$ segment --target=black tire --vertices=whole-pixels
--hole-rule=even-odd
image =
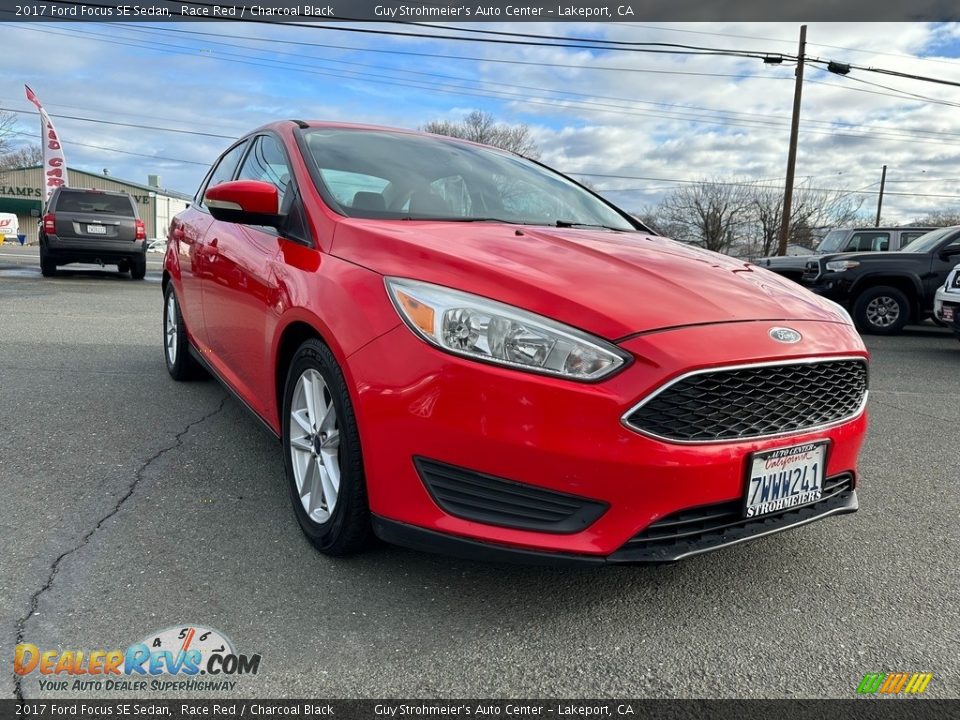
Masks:
[[[52,277],[56,275],[56,262],[51,258],[46,250],[44,243],[40,243],[40,257],[41,273],[43,277]]]
[[[368,546],[371,536],[370,519],[359,434],[356,420],[343,375],[330,349],[321,341],[312,339],[304,342],[294,355],[287,373],[283,395],[283,409],[281,417],[284,461],[284,466],[291,502],[299,525],[310,542],[322,553],[332,556],[343,556],[358,552]],[[337,428],[339,432],[338,465],[340,472],[340,483],[334,508],[325,522],[317,522],[309,516],[297,488],[291,445],[291,406],[298,381],[309,369],[319,373],[325,384],[336,413]]]
[[[177,381],[187,381],[204,377],[207,373],[191,355],[189,351],[189,343],[184,322],[175,293],[173,283],[169,282],[164,292],[163,317],[163,350],[166,368],[171,377]],[[175,321],[175,349],[172,360],[168,345],[168,315],[172,305]]]
[[[867,289],[858,296],[854,304],[854,320],[859,330],[864,333],[882,335],[897,335],[911,319],[911,304],[907,296],[899,289],[887,286],[875,286]]]
[[[145,278],[146,272],[146,255],[144,254],[130,259],[129,263],[130,265],[130,271],[132,279],[137,280],[141,280]]]

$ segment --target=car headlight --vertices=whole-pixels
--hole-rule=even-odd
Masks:
[[[858,267],[860,263],[856,261],[848,260],[837,260],[833,261],[827,262],[825,266],[828,271],[839,272]]]
[[[385,278],[388,292],[401,318],[421,338],[443,350],[466,357],[529,371],[558,376],[579,381],[595,381],[610,375],[628,362],[629,356],[607,342],[542,316],[478,296],[423,282],[398,278]]]

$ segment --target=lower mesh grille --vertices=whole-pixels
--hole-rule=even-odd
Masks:
[[[451,515],[465,519],[498,526],[557,533],[573,533],[583,530],[601,516],[607,507],[605,503],[515,482],[416,457],[414,462],[425,485],[440,508]]]
[[[827,479],[824,483],[821,499],[815,503],[779,513],[748,519],[743,517],[743,500],[737,500],[680,511],[654,522],[626,543],[614,556],[621,560],[646,561],[668,561],[715,547],[798,524],[833,510],[854,511],[856,507],[852,475],[844,474]]]
[[[862,410],[867,391],[867,365],[862,359],[831,360],[724,368],[692,373],[669,384],[636,407],[626,418],[626,423],[636,429],[664,439],[682,442],[717,442],[793,433],[852,419]]]

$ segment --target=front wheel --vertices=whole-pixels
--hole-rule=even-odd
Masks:
[[[285,381],[282,421],[285,472],[293,508],[302,531],[317,549],[327,555],[340,556],[357,552],[367,544],[370,532],[370,522],[359,435],[353,409],[342,373],[330,349],[318,340],[308,340],[301,345],[293,358]]]
[[[164,351],[165,362],[168,372],[174,380],[183,381],[194,379],[203,375],[202,369],[195,359],[190,355],[186,330],[184,322],[174,290],[173,282],[169,282],[164,292],[163,329]]]
[[[906,295],[899,289],[886,286],[878,286],[866,290],[859,296],[854,304],[854,319],[859,330],[866,333],[884,335],[891,335],[899,333],[910,319],[910,303]]]

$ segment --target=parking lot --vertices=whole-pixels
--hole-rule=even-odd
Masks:
[[[161,351],[159,255],[152,256],[145,283],[107,270],[62,270],[55,279],[42,280],[34,251],[0,246],[0,471],[4,549],[0,572],[0,657],[10,659],[18,639],[51,649],[121,649],[166,626],[194,623],[223,630],[240,652],[262,654],[259,674],[237,678],[238,697],[851,697],[865,672],[933,672],[927,696],[960,696],[960,492],[960,344],[946,331],[930,326],[911,328],[904,337],[867,339],[873,355],[870,396],[871,427],[861,464],[860,512],[668,566],[554,569],[476,563],[383,546],[348,560],[317,555],[295,526],[282,475],[279,444],[215,381],[179,384],[167,377]],[[21,687],[25,697],[58,696],[38,689],[35,673]],[[0,683],[5,697],[16,691],[9,663]]]

